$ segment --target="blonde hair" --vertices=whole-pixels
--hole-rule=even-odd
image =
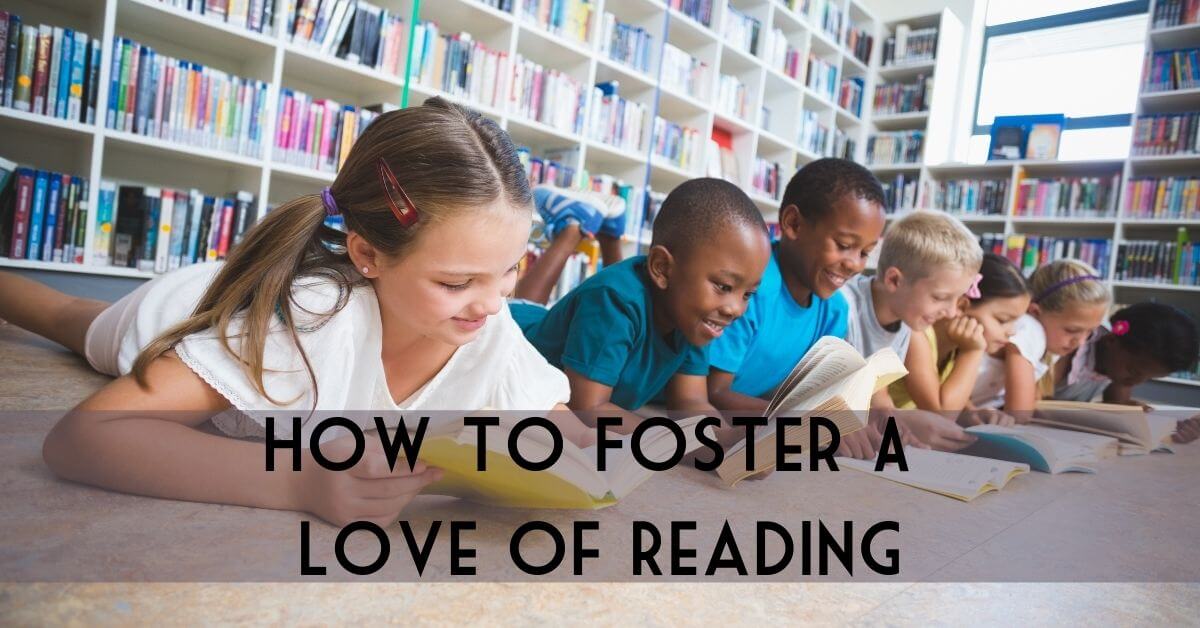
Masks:
[[[1055,312],[1060,312],[1076,304],[1108,304],[1111,300],[1111,293],[1096,269],[1084,262],[1073,259],[1063,259],[1049,263],[1038,268],[1029,279],[1034,303],[1044,310]]]
[[[433,97],[422,105],[382,114],[358,138],[329,189],[348,231],[356,233],[385,255],[397,259],[412,249],[418,237],[432,225],[453,216],[478,211],[501,197],[508,203],[508,211],[529,213],[533,198],[513,141],[497,124],[474,111]],[[300,354],[314,389],[314,409],[317,403],[315,374],[297,334],[306,330],[297,325],[293,308],[319,316],[318,327],[348,304],[351,289],[367,283],[352,267],[346,248],[346,233],[324,226],[327,210],[321,194],[310,194],[286,202],[262,218],[231,251],[189,318],[170,328],[141,351],[131,370],[140,385],[147,386],[146,371],[152,361],[169,351],[186,336],[211,328],[216,331],[225,350],[238,359],[244,372],[264,399],[279,404],[266,391],[263,376],[265,343],[273,322],[278,318]],[[337,283],[340,296],[329,312],[309,312],[294,302],[293,285],[300,277],[313,277]],[[381,164],[385,164],[420,213],[419,223],[403,226],[390,208]],[[243,317],[238,352],[229,343],[234,317]]]
[[[889,268],[895,267],[912,281],[928,276],[938,267],[950,267],[976,274],[982,265],[983,253],[976,236],[959,220],[942,212],[928,211],[916,211],[893,223],[885,233],[878,262],[878,271],[880,275]]]

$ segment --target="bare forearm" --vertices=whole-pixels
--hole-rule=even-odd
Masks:
[[[274,454],[275,472],[265,471],[265,445],[205,433],[187,425],[150,418],[119,418],[83,425],[58,425],[47,439],[43,455],[51,468],[62,478],[118,491],[155,497],[273,509],[302,510],[299,497],[292,488],[296,474],[292,473],[292,449],[279,449]]]
[[[981,351],[971,351],[960,354],[956,359],[953,370],[941,386],[940,391],[941,410],[960,412],[967,406],[978,374],[983,355]]]

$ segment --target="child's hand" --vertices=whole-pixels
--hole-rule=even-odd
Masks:
[[[1176,431],[1172,438],[1175,443],[1188,443],[1197,439],[1200,435],[1200,415],[1196,415],[1186,420],[1182,420],[1177,423]]]
[[[972,317],[965,315],[961,315],[950,321],[947,330],[947,335],[950,341],[962,351],[982,351],[986,349],[987,345],[982,324]]]
[[[384,527],[394,524],[405,506],[428,485],[442,478],[442,470],[417,462],[413,470],[409,470],[407,461],[398,459],[394,470],[389,470],[387,460],[378,439],[368,438],[364,454],[355,466],[345,471],[331,471],[319,465],[312,457],[310,449],[303,450],[302,471],[293,475],[296,500],[307,511],[334,525],[343,526],[354,521],[369,521]],[[321,453],[331,461],[348,460],[354,449],[353,437],[347,436],[321,445]]]
[[[882,436],[878,430],[872,425],[868,425],[862,429],[841,436],[839,447],[836,453],[839,456],[845,456],[859,459],[868,460],[875,458],[876,451],[881,442]]]
[[[966,427],[977,425],[996,425],[1006,427],[1017,424],[1018,420],[1013,416],[999,410],[990,408],[979,408],[981,409],[966,410],[961,413],[959,417],[959,423]]]
[[[916,410],[897,412],[897,420],[910,429],[917,440],[931,448],[942,451],[955,451],[963,448],[973,443],[977,439],[964,430],[954,422],[935,413]]]

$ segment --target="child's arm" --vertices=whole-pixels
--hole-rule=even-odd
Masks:
[[[707,376],[678,373],[669,380],[665,390],[668,410],[674,410],[706,414],[712,416],[720,416],[717,408],[709,402]]]
[[[944,451],[956,451],[974,442],[975,437],[967,433],[953,421],[930,411],[916,410],[897,410],[894,403],[886,387],[872,395],[871,408],[871,421],[880,426],[890,416],[895,416],[900,427],[906,444],[932,448]]]
[[[716,368],[712,368],[707,378],[707,391],[708,399],[714,407],[727,411],[741,411],[753,413],[765,413],[769,405],[768,400],[742,394],[731,390],[735,374]]]
[[[1144,405],[1132,398],[1133,387],[1119,385],[1114,382],[1109,384],[1105,389],[1102,400],[1106,403],[1110,403],[1126,405]]]
[[[555,236],[550,245],[541,257],[529,267],[517,283],[513,297],[544,304],[548,301],[550,295],[557,283],[566,263],[584,237],[577,223],[568,223]]]
[[[1024,356],[1016,345],[1010,343],[1004,348],[1005,374],[1005,411],[1017,419],[1019,423],[1028,423],[1036,406],[1037,398],[1037,385],[1034,367]]]
[[[567,366],[564,370],[570,384],[571,396],[568,405],[569,409],[577,413],[585,425],[593,428],[596,424],[596,418],[600,416],[621,418],[622,422],[619,426],[613,427],[611,431],[622,434],[630,434],[643,418],[634,413],[624,409],[611,402],[612,387],[592,380]]]
[[[389,471],[380,445],[370,449],[359,464],[347,472],[329,472],[315,463],[308,449],[302,449],[302,472],[292,472],[292,450],[279,448],[275,453],[275,472],[265,471],[263,444],[205,433],[194,428],[215,413],[228,408],[228,402],[171,353],[153,361],[147,371],[148,389],[141,388],[131,376],[120,377],[86,399],[52,429],[43,445],[43,457],[50,468],[62,478],[123,492],[181,500],[311,512],[335,525],[361,519],[383,524],[392,523],[403,507],[426,485],[440,478],[440,471],[419,464],[412,473],[404,463]],[[348,455],[352,443],[335,441],[324,453],[336,461],[346,458],[333,451],[344,446]]]
[[[974,319],[967,316],[961,316],[950,322],[947,332],[949,340],[957,349],[953,369],[939,390],[940,410],[959,412],[967,408],[980,369],[987,344],[983,334],[983,326]],[[934,377],[937,377],[936,368],[937,356],[933,356],[935,367]],[[928,342],[923,343],[928,349]],[[910,351],[914,343],[910,343]]]

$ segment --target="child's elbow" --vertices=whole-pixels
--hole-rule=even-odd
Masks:
[[[44,440],[42,450],[42,459],[54,474],[64,479],[76,479],[82,451],[79,445],[82,439],[80,422],[74,414],[67,414],[53,427]]]

